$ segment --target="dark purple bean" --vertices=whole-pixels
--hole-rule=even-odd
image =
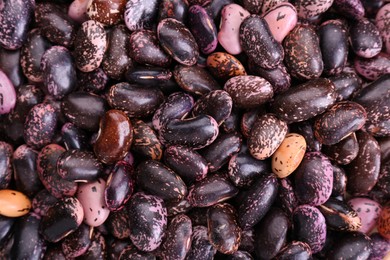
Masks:
[[[72,197],[68,197],[62,199],[58,201],[50,208],[46,214],[42,219],[40,223],[40,232],[45,240],[55,243],[75,231],[79,227],[83,220],[84,215],[82,205],[76,198]]]
[[[110,234],[116,238],[121,239],[125,239],[129,238],[130,234],[129,223],[129,217],[127,213],[127,209],[123,208],[122,210],[110,212],[110,214],[104,224],[107,228],[108,229]]]
[[[139,86],[126,83],[118,83],[118,84],[111,86],[108,98],[108,102],[111,107],[125,111],[130,117],[145,117],[153,114],[163,101],[163,93],[159,89],[155,88],[143,88]]]
[[[166,205],[167,209],[168,217],[172,217],[177,215],[180,214],[184,214],[188,212],[192,207],[188,200],[186,199],[184,199],[180,201],[172,201],[167,203]]]
[[[384,238],[378,233],[374,233],[370,235],[371,240],[372,250],[370,255],[370,259],[372,259],[379,260],[384,258],[389,251],[390,249],[390,245],[389,241]]]
[[[222,131],[226,133],[240,132],[240,129],[241,111],[237,108],[233,107],[231,113],[220,126]]]
[[[189,217],[185,215],[179,215],[174,217],[170,223],[166,233],[165,240],[161,245],[161,249],[160,255],[162,259],[170,260],[168,259],[177,260],[184,260],[190,248],[191,244],[192,229],[192,225],[191,221]]]
[[[167,211],[165,206],[163,200],[155,196],[145,194],[138,192],[132,198],[128,206],[130,234],[130,238],[134,245],[140,250],[147,252],[152,251],[159,247],[165,234],[167,225]]]
[[[356,212],[346,203],[334,198],[329,198],[325,203],[319,206],[319,209],[325,218],[327,224],[327,228],[333,229],[339,231],[358,231],[362,224],[360,219]]]
[[[206,115],[201,115],[188,119],[182,120],[176,119],[172,120],[165,125],[160,130],[160,140],[162,144],[179,145],[188,146],[194,149],[200,149],[205,147],[209,145],[214,142],[218,135],[219,131],[218,125],[216,121],[211,117]]]
[[[139,251],[133,246],[129,246],[125,248],[124,248],[117,259],[116,257],[115,259],[124,260],[130,259],[135,260],[154,260],[157,258],[151,253],[147,252],[143,252]]]
[[[254,181],[260,176],[271,171],[269,164],[264,161],[257,160],[253,158],[253,157],[246,153],[239,153],[232,156],[229,162],[228,168],[228,172],[230,180],[238,187],[247,187],[251,186]]]
[[[209,208],[207,216],[208,230],[208,235],[210,243],[220,252],[224,254],[232,254],[237,251],[241,240],[241,229],[238,224],[236,211],[234,207],[226,203],[217,204]]]
[[[390,55],[387,53],[380,52],[379,54],[372,58],[368,59],[367,58],[355,57],[354,63],[354,67],[358,74],[369,80],[375,80],[381,77],[382,76],[390,73]]]
[[[353,160],[355,159],[358,153],[359,149],[359,148],[355,133],[352,133],[339,142],[335,144],[330,146],[324,145],[322,148],[322,152],[326,155],[332,160],[339,164],[344,165],[348,164]]]
[[[192,112],[192,116],[197,116],[203,114],[208,115],[214,118],[220,126],[230,115],[232,110],[233,104],[232,98],[230,96],[226,91],[222,90],[214,90],[204,95],[200,98],[197,101],[194,105]]]
[[[104,196],[106,204],[110,211],[114,211],[121,210],[130,198],[133,192],[134,186],[133,171],[133,167],[125,161],[118,161],[115,165],[110,174],[107,180]]]
[[[210,172],[214,172],[218,170],[227,163],[234,154],[238,153],[241,147],[242,140],[240,135],[236,133],[230,133],[226,134],[221,134],[212,144],[205,148],[199,153],[205,158],[208,163],[208,167]]]
[[[105,89],[109,79],[107,75],[102,68],[97,68],[96,70],[89,72],[84,72],[78,71],[77,78],[77,85],[79,90],[82,91],[93,93],[98,93]]]
[[[337,103],[324,113],[317,118],[314,124],[314,133],[316,137],[322,144],[329,145],[333,145],[338,143],[352,133],[360,129],[365,124],[367,116],[365,109],[362,106],[355,102],[349,101],[342,101]]]
[[[162,146],[156,134],[151,127],[141,120],[134,119],[136,120],[132,120],[133,130],[133,141],[132,145],[131,150],[136,153],[147,159],[160,160],[162,156],[163,151]]]
[[[76,31],[76,23],[61,10],[61,7],[52,3],[38,3],[35,9],[35,19],[38,24],[38,26],[42,28],[42,33],[47,39],[56,44],[65,46],[66,47],[70,47],[73,43]]]
[[[357,20],[361,18],[365,15],[365,10],[363,5],[362,4],[361,0],[335,0],[334,3],[334,7],[336,11],[345,16],[350,18],[357,19]]]
[[[102,68],[108,76],[114,79],[118,80],[122,79],[126,71],[133,66],[132,58],[127,54],[129,47],[128,38],[131,36],[127,29],[124,25],[118,25],[113,28],[110,32],[108,36],[108,47],[102,62]]]
[[[32,207],[35,213],[41,217],[46,215],[48,211],[48,209],[52,207],[58,200],[57,198],[52,195],[45,189],[44,189],[37,193],[32,201]]]
[[[250,188],[246,191],[242,191],[242,199],[238,208],[238,219],[240,226],[244,231],[253,227],[263,218],[270,208],[274,202],[277,196],[278,188],[278,184],[277,179],[274,175],[270,174],[260,176]]]
[[[0,216],[0,244],[3,245],[7,242],[8,239],[12,236],[13,232],[13,227],[15,222],[15,218]]]
[[[125,249],[131,248],[132,250],[136,248],[130,244],[132,243],[128,240],[120,239],[113,239],[115,240],[107,241],[107,259],[110,260],[115,260],[119,259],[121,252]]]
[[[390,137],[387,137],[383,138],[377,138],[377,140],[380,146],[381,154],[381,161],[383,162],[387,162],[390,158]]]
[[[78,149],[85,150],[90,149],[91,146],[89,141],[90,138],[88,134],[83,130],[79,128],[72,123],[67,123],[62,126],[61,131],[62,135],[62,139],[67,150]]]
[[[287,124],[282,120],[278,119],[275,115],[271,114],[266,114],[257,118],[250,132],[247,142],[248,148],[251,154],[254,158],[259,160],[263,160],[270,157],[277,149],[280,145],[284,139],[287,132]]]
[[[32,213],[20,219],[15,226],[14,243],[11,252],[12,259],[25,259],[38,260],[43,258],[43,255],[46,249],[46,241],[41,237],[39,233],[40,217],[33,213]]]
[[[58,174],[64,179],[68,181],[83,182],[92,181],[96,179],[102,174],[103,170],[103,166],[97,159],[92,152],[88,151],[76,150],[68,150],[61,154],[57,161],[57,166]]]
[[[368,259],[370,255],[372,250],[371,239],[367,236],[362,233],[358,232],[349,232],[351,233],[346,233],[337,241],[334,246],[327,255],[327,259]]]
[[[281,209],[277,208],[272,208],[266,215],[262,221],[258,224],[255,230],[255,248],[256,256],[261,259],[269,259],[274,258],[287,241],[287,232],[289,228],[290,224],[289,219]]]
[[[336,93],[338,94],[337,99],[337,101],[341,101],[344,100],[349,99],[354,92],[358,89],[360,88],[360,81],[361,81],[355,72],[346,72],[344,71],[339,74],[335,76],[329,78],[332,82],[335,88]]]
[[[207,161],[198,153],[192,149],[187,147],[181,146],[168,146],[164,152],[164,163],[180,176],[187,185],[190,185],[195,182],[203,179],[207,176],[208,168]]]
[[[280,206],[289,217],[292,215],[295,209],[298,205],[299,203],[296,197],[294,189],[292,183],[289,179],[285,178],[279,180],[279,185],[277,199],[276,203],[281,205]]]
[[[24,75],[30,80],[34,82],[43,82],[43,76],[41,68],[41,59],[45,51],[52,46],[50,42],[45,38],[43,37],[41,29],[32,29],[28,34],[28,37],[26,42],[21,51],[21,59],[20,61]]]
[[[338,196],[344,197],[346,193],[347,181],[347,176],[344,170],[340,167],[336,165],[332,165],[333,171],[333,184],[331,197],[340,197]]]
[[[294,211],[293,218],[293,225],[295,238],[300,241],[307,243],[310,247],[313,254],[321,251],[324,246],[326,237],[326,224],[325,219],[321,212],[316,208],[312,206],[306,205],[301,205]]]
[[[0,66],[3,72],[4,72],[15,87],[16,88],[20,87],[25,80],[24,77],[21,65],[20,64],[21,53],[20,49],[16,50],[9,50],[1,48],[0,49]]]
[[[124,14],[124,19],[126,25],[130,31],[134,31],[142,29],[151,29],[152,26],[157,14],[159,1],[155,0],[139,1],[141,0],[130,0],[132,1],[127,1]]]
[[[160,46],[155,32],[147,30],[142,30],[134,32],[131,36],[129,45],[130,47],[129,53],[132,59],[138,63],[145,65],[149,65],[162,67],[166,67],[170,65],[171,61],[170,56],[164,52]]]
[[[106,244],[105,240],[103,236],[100,232],[96,231],[95,231],[92,238],[92,242],[91,245],[86,252],[82,257],[82,259],[87,260],[105,260],[106,258]]]
[[[18,49],[25,43],[29,26],[32,21],[35,5],[35,1],[24,0],[22,1],[8,1],[2,3],[2,7],[0,13],[1,20],[0,25],[0,42],[1,46],[7,49],[13,50]]]
[[[12,156],[13,158],[13,149],[11,145],[5,142],[0,141],[0,189],[6,189],[9,185],[11,181],[13,173],[12,162],[13,164]]]
[[[68,181],[61,178],[57,171],[57,161],[60,156],[65,150],[64,148],[55,144],[51,144],[44,147],[40,152],[38,156],[37,163],[38,176],[45,187],[51,194],[57,198],[61,198],[65,196],[73,196],[76,192],[77,188],[77,184],[73,182]]]
[[[136,181],[138,186],[149,193],[158,196],[164,200],[168,201],[172,200],[177,201],[183,199],[187,194],[187,189],[185,184],[177,174],[160,162],[151,160],[141,162],[137,167],[136,172]]]
[[[262,116],[267,113],[266,112],[265,109],[262,105],[261,107],[249,110],[248,110],[242,114],[241,120],[240,123],[240,130],[243,135],[247,138],[250,136],[250,133],[253,126],[258,117]]]
[[[15,183],[17,188],[29,197],[32,197],[40,191],[43,187],[41,182],[37,173],[37,162],[38,152],[34,150],[26,145],[22,145],[17,148],[14,153],[12,163],[13,166]]]
[[[285,246],[279,253],[276,257],[277,260],[288,260],[293,259],[306,260],[310,260],[312,259],[311,254],[312,256],[312,252],[311,249],[308,244],[300,241],[292,241],[292,242]]]
[[[226,257],[227,260],[253,260],[253,258],[250,253],[249,253],[245,251],[236,251],[235,253],[231,255]]]
[[[83,224],[78,227],[79,228],[63,239],[61,245],[63,253],[68,257],[70,257],[74,258],[83,255],[91,245],[91,237],[92,231],[91,233],[92,228],[87,225]]]
[[[185,93],[179,92],[175,92],[168,96],[166,99],[155,112],[153,116],[153,121],[152,121],[154,129],[158,131],[168,122],[173,119],[180,119],[186,116],[191,110],[194,104],[194,100],[193,97]]]
[[[272,69],[265,69],[261,67],[256,65],[253,61],[249,61],[249,69],[253,74],[261,77],[268,81],[271,85],[273,89],[274,93],[280,93],[286,91],[289,87],[290,89],[291,81],[291,77],[283,63],[280,63],[276,68]]]
[[[216,252],[216,250],[210,243],[208,237],[207,228],[204,226],[194,226],[193,229],[191,247],[187,255],[186,260],[213,260]]]
[[[284,120],[288,123],[304,121],[324,112],[335,103],[337,96],[333,83],[327,79],[320,78],[318,79],[314,79],[290,89],[276,96],[272,105],[271,109],[280,119]]]
[[[367,119],[366,123],[364,127],[366,131],[373,135],[377,137],[388,136],[390,135],[390,104],[389,100],[390,94],[386,96],[388,97],[383,98],[377,102],[376,102],[370,106],[366,107]]]
[[[41,104],[36,105],[32,108],[27,116],[24,128],[24,138],[27,144],[34,148],[40,148],[46,145],[51,143],[54,137],[55,132],[57,124],[58,112],[55,107],[50,104],[41,103]]]
[[[316,138],[314,134],[314,132],[313,125],[311,121],[303,121],[298,123],[291,125],[291,131],[299,134],[303,136],[305,139],[307,146],[307,151],[312,152],[320,151],[322,147],[322,145]]]
[[[214,20],[214,21],[218,22],[221,20],[219,19],[220,17],[222,9],[227,5],[235,2],[232,0],[212,0],[206,7],[206,9],[208,13]]]
[[[243,20],[240,27],[239,36],[240,43],[243,50],[252,61],[257,65],[263,68],[268,69],[274,69],[283,61],[284,55],[283,47],[280,43],[276,41],[272,34],[266,21],[261,17],[257,15],[250,15]]]
[[[210,92],[211,91],[221,89],[217,81],[204,69],[198,66],[189,67],[181,65],[177,65],[173,72],[174,77],[179,86],[184,90],[189,93],[197,96],[201,96]]]
[[[305,80],[317,78],[322,74],[323,68],[323,63],[321,51],[319,43],[319,39],[317,35],[312,26],[308,25],[301,24],[296,26],[286,37],[283,42],[284,49],[285,53],[285,62],[287,69],[293,77],[298,79]]]
[[[187,17],[189,4],[186,0],[162,0],[160,4],[158,17],[158,21],[160,21],[166,18],[173,18],[183,23],[185,22]]]
[[[365,87],[358,90],[354,96],[352,100],[360,104],[365,107],[366,107],[370,106],[384,98],[390,93],[390,75],[383,75],[383,76],[372,82]]]
[[[154,67],[135,67],[128,70],[125,74],[125,76],[128,82],[138,85],[153,88],[156,86],[163,87],[169,85],[172,80],[173,82],[172,73],[168,68]]]
[[[225,83],[224,88],[229,94],[234,102],[234,105],[240,108],[250,109],[258,107],[269,101],[273,96],[273,89],[270,83],[266,80],[260,77],[244,75],[245,76],[238,76],[231,78]]]
[[[107,109],[107,105],[105,101],[102,97],[92,94],[85,92],[73,92],[64,98],[61,105],[62,112],[63,112],[68,120],[76,126],[82,129],[90,131],[98,131],[99,127],[100,118],[103,116]]]
[[[208,207],[229,199],[233,197],[238,194],[238,189],[234,186],[225,178],[217,174],[213,174],[215,175],[210,175],[201,181],[197,182],[188,189],[188,195],[187,199],[193,207]]]
[[[197,5],[192,5],[188,11],[188,26],[192,33],[198,45],[201,52],[206,55],[212,53],[216,48],[218,43],[217,36],[217,29],[213,19],[209,16],[205,8],[201,6]]]
[[[59,260],[67,260],[67,259],[62,251],[62,249],[60,245],[59,244],[57,245],[49,246],[46,251],[44,256],[43,260],[50,260],[54,259]]]
[[[123,13],[125,9],[126,4],[126,0],[108,1],[95,0],[87,5],[87,16],[91,19],[98,21],[106,25],[115,25],[123,20]]]
[[[364,58],[371,58],[377,55],[381,51],[382,47],[382,39],[379,31],[377,27],[367,19],[362,19],[350,24],[349,32],[350,36],[350,41],[352,49],[355,53],[357,55]]]
[[[172,18],[167,18],[160,21],[157,28],[157,34],[160,44],[165,51],[167,53],[175,60],[179,63],[187,66],[191,66],[195,64],[199,56],[199,48],[194,37],[191,33],[185,26],[182,22]]]
[[[377,182],[379,176],[380,166],[380,148],[378,142],[368,133],[359,131],[357,134],[357,138],[359,147],[359,151],[357,157],[347,166],[346,170],[348,177],[347,189],[351,195],[366,195],[374,187]]]
[[[243,250],[252,253],[254,253],[255,248],[254,241],[254,230],[252,229],[248,229],[250,230],[243,230],[242,233],[241,242],[239,248],[239,250]]]
[[[333,169],[331,164],[328,158],[319,152],[310,152],[306,153],[301,163],[295,172],[295,193],[299,201],[303,204],[315,205],[320,205],[327,201],[330,196],[332,192],[333,182]]]

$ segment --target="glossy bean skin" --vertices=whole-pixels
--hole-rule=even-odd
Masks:
[[[253,62],[257,65],[266,69],[272,69],[282,62],[284,57],[284,53],[282,45],[275,40],[272,34],[266,21],[262,18],[256,15],[251,15],[244,19],[240,27],[240,43],[244,51]]]
[[[119,239],[125,239],[129,238],[130,232],[129,226],[128,221],[129,223],[129,217],[127,213],[126,208],[124,208],[118,211],[112,211],[106,221],[104,225],[106,225],[107,228],[112,236]],[[130,241],[125,241],[130,244]]]
[[[159,12],[158,17],[158,21],[160,21],[166,18],[173,18],[179,21],[183,22],[186,20],[188,12],[188,8],[189,6],[187,1],[181,0],[162,0],[160,4]]]
[[[184,215],[178,215],[173,218],[168,227],[165,239],[161,246],[161,251],[160,255],[162,259],[172,259],[184,260],[187,254],[190,249],[191,244],[192,228],[192,224],[191,220],[188,216]]]
[[[61,104],[61,109],[67,119],[76,126],[86,130],[93,131],[97,131],[99,128],[99,123],[100,119],[104,114],[107,109],[107,105],[105,100],[99,96],[85,92],[74,92],[65,97]]]
[[[241,229],[238,225],[236,214],[234,207],[226,203],[217,204],[209,208],[207,217],[208,229],[208,235],[210,243],[220,252],[224,254],[232,254],[237,251],[241,240]]]
[[[353,231],[358,231],[362,225],[361,220],[356,212],[347,204],[334,198],[331,198],[323,204],[319,206],[319,209],[325,218],[327,223],[328,228],[340,231],[342,230]]]
[[[225,81],[232,77],[242,75],[247,75],[245,68],[240,61],[230,54],[222,52],[214,52],[207,57],[207,67],[213,76],[220,79]]]
[[[389,75],[385,75],[381,77],[374,81],[369,84],[364,88],[359,89],[353,97],[353,101],[357,102],[365,107],[369,106],[385,97],[386,95],[390,90],[389,84],[390,82],[390,77]]]
[[[318,36],[317,35],[312,27],[308,25],[298,25],[287,35],[283,43],[285,54],[285,63],[288,70],[292,76],[302,80],[305,80],[317,78],[321,75],[324,66],[321,53]],[[305,47],[310,45],[310,48]]]
[[[339,164],[344,165],[346,165],[356,158],[357,154],[358,154],[359,148],[355,133],[352,133],[346,137],[342,140],[336,144],[329,146],[324,146],[323,145],[322,152],[326,155],[332,160]]]
[[[187,119],[182,120],[176,119],[172,120],[163,127],[160,131],[160,141],[164,144],[189,146],[194,149],[200,149],[205,147],[209,145],[214,142],[218,135],[219,131],[218,125],[216,121],[211,117],[207,115],[199,115],[199,116]]]
[[[277,197],[277,203],[275,204],[279,205],[282,210],[290,217],[291,217],[296,207],[298,207],[299,203],[299,202],[295,194],[295,191],[291,180],[287,178],[284,178],[279,180],[279,185]]]
[[[268,1],[273,3],[274,5],[265,12],[263,16],[270,28],[271,33],[276,40],[281,43],[287,35],[296,25],[298,21],[297,7],[300,8],[301,1],[296,1],[295,6],[285,1],[281,1],[275,0],[277,1]],[[265,1],[263,6],[268,5]],[[320,8],[315,9],[320,11]]]
[[[256,256],[262,259],[269,259],[275,257],[280,250],[286,242],[287,238],[287,232],[290,226],[290,222],[287,216],[281,209],[277,208],[272,208],[266,215],[256,228],[255,231],[255,248]]]
[[[207,227],[198,225],[193,227],[192,240],[191,247],[187,255],[186,259],[189,260],[191,259],[196,260],[210,260],[214,259],[214,256],[216,252],[216,249],[210,244],[207,233]]]
[[[155,260],[156,258],[154,254],[146,252],[143,252],[138,250],[132,246],[127,246],[129,247],[126,247],[121,251],[119,257],[118,255],[118,259],[122,260],[129,259],[148,260]]]
[[[12,50],[20,48],[26,40],[28,28],[28,26],[31,21],[33,17],[34,12],[35,2],[26,0],[25,1],[9,2],[5,2],[0,13],[2,17],[0,27],[1,28],[0,32],[1,38],[0,43],[2,47]]]
[[[28,197],[32,197],[41,190],[43,186],[38,176],[37,171],[37,162],[38,152],[34,150],[26,145],[23,145],[18,147],[15,151],[13,155],[12,164],[14,172],[14,178],[16,183],[16,187],[21,191],[25,193]]]
[[[169,66],[171,62],[171,58],[167,55],[159,45],[157,37],[155,32],[147,30],[143,30],[132,33],[130,37],[130,44],[129,42],[131,48],[129,52],[133,60],[141,64],[147,64],[161,67],[165,67]]]
[[[336,102],[337,95],[335,91],[333,83],[327,79],[319,78],[321,79],[315,79],[299,85],[292,89],[290,89],[283,93],[275,97],[271,111],[288,123],[304,121],[324,112]]]
[[[187,185],[190,185],[195,182],[201,180],[205,178],[208,172],[208,165],[206,159],[202,157],[199,153],[192,149],[184,146],[177,146],[173,145],[166,148],[164,152],[164,160],[165,164],[178,174]]]
[[[40,217],[32,213],[22,218],[18,221],[14,236],[14,243],[11,250],[11,254],[12,258],[17,259],[27,259],[25,258],[34,259],[42,259],[44,253],[46,249],[47,244],[39,233]]]
[[[374,233],[370,235],[372,247],[372,249],[370,257],[376,259],[381,259],[385,257],[388,252],[390,248],[390,246],[387,239],[383,238],[379,233]]]
[[[191,66],[195,64],[199,56],[199,48],[194,37],[189,30],[185,27],[183,23],[175,19],[171,18],[167,18],[160,21],[157,28],[157,35],[161,45],[164,50],[175,60],[179,63],[187,66]]]
[[[17,87],[21,86],[24,81],[25,81],[21,65],[20,66],[21,50],[15,50],[15,51],[2,48],[0,50],[0,66],[2,70],[7,76],[15,87]]]
[[[60,156],[65,150],[64,148],[58,145],[54,144],[49,144],[42,149],[38,154],[37,165],[38,175],[42,183],[45,187],[53,196],[57,198],[61,198],[65,196],[72,196],[76,193],[77,187],[76,183],[65,180],[58,174],[57,169],[57,161]]]
[[[167,227],[167,211],[163,200],[155,196],[143,194],[139,192],[134,195],[130,201],[128,208],[130,233],[130,238],[134,245],[140,250],[147,252],[155,250],[161,243]]]
[[[348,53],[348,39],[347,32],[343,23],[339,20],[330,20],[321,24],[321,25],[318,31],[322,56],[324,64],[324,72],[328,75],[336,75],[341,73],[344,68],[346,64]]]
[[[357,91],[360,86],[360,80],[355,72],[345,72],[345,71],[335,76],[330,77],[329,80],[331,80],[334,85],[336,93],[338,94],[337,101],[346,100],[344,99],[349,99],[354,92]]]
[[[62,127],[61,129],[62,139],[67,150],[78,149],[84,150],[85,149],[89,149],[90,147],[89,137],[86,131],[83,130],[76,126],[72,123],[65,123]]]
[[[375,80],[387,74],[389,74],[390,70],[389,65],[390,67],[390,54],[381,52],[381,53],[372,58],[368,59],[367,58],[355,57],[354,63],[354,67],[357,73],[361,76],[369,80]]]
[[[98,260],[102,260],[106,259],[106,243],[105,239],[101,233],[97,231],[95,231],[92,237],[92,241],[91,245],[83,256],[82,258],[83,258],[87,260],[94,260],[92,259]]]
[[[58,174],[64,179],[69,181],[82,182],[90,181],[94,180],[103,172],[103,168],[102,164],[98,161],[92,152],[77,150],[69,150],[65,152],[58,158],[57,163]]]
[[[91,72],[84,72],[78,71],[78,74],[77,85],[80,91],[88,92],[97,94],[101,92],[106,86],[109,80],[107,75],[103,69],[99,68],[97,68],[97,69]]]
[[[312,259],[311,254],[312,256],[312,252],[310,246],[306,243],[299,241],[292,241],[292,242],[284,247],[279,253],[276,257],[276,259],[281,260],[294,259],[298,259],[307,260]]]
[[[213,90],[221,89],[217,81],[204,69],[198,66],[186,67],[188,66],[177,65],[173,72],[174,77],[178,85],[184,90],[188,92],[197,96],[201,96]]]
[[[158,1],[154,0],[142,1],[137,0],[127,1],[126,5],[124,15],[125,24],[130,31],[135,31],[141,29],[149,29],[151,28],[158,11]]]
[[[197,116],[203,114],[208,115],[212,117],[217,121],[218,125],[220,125],[230,116],[233,106],[233,102],[231,97],[226,91],[222,90],[214,90],[205,95],[198,99],[193,108],[192,113],[193,116]]]
[[[365,14],[365,10],[363,5],[361,1],[349,0],[335,0],[334,2],[334,6],[338,12],[343,13],[356,19],[362,18]]]
[[[327,201],[330,196],[332,191],[333,181],[333,169],[331,164],[328,158],[322,154],[318,152],[311,152],[305,154],[304,158],[300,165],[295,172],[295,189],[298,200],[303,204],[320,205]]]
[[[367,114],[365,110],[362,106],[357,103],[349,101],[343,101],[336,104],[323,114],[319,116],[316,120],[314,124],[314,133],[316,137],[322,144],[329,145],[333,145],[339,142],[349,135],[358,130],[366,123]]]
[[[385,136],[389,136],[390,134],[389,120],[390,110],[390,103],[386,98],[382,98],[381,100],[371,105],[366,108],[367,116],[368,119],[364,127],[367,131],[374,136],[378,137]]]
[[[324,247],[327,232],[326,231],[326,226],[325,219],[321,212],[316,208],[312,206],[304,205],[300,205],[295,211],[293,215],[293,219],[294,233],[297,240],[307,243],[310,246],[312,253],[316,253],[320,251]]]
[[[137,185],[143,189],[151,194],[158,196],[162,199],[168,201],[173,200],[178,201],[184,198],[187,194],[187,189],[185,184],[182,180],[177,174],[160,162],[151,160],[146,160],[148,161],[144,161],[137,166],[136,173],[136,181]]]
[[[218,170],[229,161],[230,158],[241,149],[242,140],[239,134],[231,133],[226,134],[221,134],[212,144],[205,148],[201,151],[201,155],[205,158],[208,163],[208,167],[210,172],[214,172]]]
[[[102,162],[107,164],[111,164],[115,162],[124,158],[130,149],[133,138],[133,128],[129,119],[123,111],[117,110],[109,110],[102,118],[100,122],[100,127],[98,135],[95,142],[93,146],[94,152],[97,158]]]
[[[372,248],[370,238],[362,233],[356,232],[347,233],[341,238],[337,242],[332,250],[331,249],[326,257],[330,259],[351,258],[367,259],[371,253]]]
[[[378,219],[381,213],[382,209],[381,205],[377,202],[368,198],[356,197],[351,199],[347,202],[350,207],[356,212],[361,221],[361,225],[359,229],[357,231],[367,234],[369,233],[376,227]]]
[[[208,176],[204,179],[196,183],[189,187],[187,199],[193,207],[206,207],[211,206],[229,199],[233,197],[238,194],[238,189],[231,184],[227,179],[216,174]]]
[[[163,153],[162,146],[159,140],[157,135],[150,126],[141,120],[136,120],[136,119],[132,121],[133,131],[133,138],[134,140],[132,144],[131,150],[136,153],[146,158],[154,160],[160,160]]]
[[[247,191],[242,191],[243,199],[240,203],[241,203],[238,208],[238,220],[240,227],[244,230],[251,228],[257,224],[265,215],[275,200],[277,196],[278,188],[278,183],[276,177],[271,174],[263,175],[258,178]]]
[[[107,25],[113,25],[118,23],[123,20],[123,19],[122,15],[125,9],[126,3],[126,1],[106,1],[94,0],[89,5],[86,12],[88,17],[91,19],[95,20]]]
[[[339,166],[335,165],[332,165],[333,171],[333,184],[331,197],[336,197],[340,196],[342,197],[344,196],[346,192],[347,182],[347,176],[343,168]]]
[[[385,25],[388,23],[389,19],[388,10],[389,10],[389,6],[388,4],[384,4],[380,1],[377,5],[375,5],[373,9],[381,8],[378,10],[376,10],[372,13],[376,13],[375,20],[375,24],[381,34],[383,42],[383,44],[385,47],[387,53],[390,53],[390,45],[389,30],[387,26]]]
[[[81,224],[77,230],[69,235],[62,241],[61,246],[63,252],[66,256],[73,257],[77,257],[83,255],[91,244],[91,230],[92,228],[87,225],[83,224]]]
[[[313,122],[309,120],[310,121],[304,121],[296,123],[291,125],[291,130],[303,136],[305,139],[307,145],[306,149],[313,152],[315,151],[319,151],[322,149],[322,145],[317,139],[314,134],[314,131]]]
[[[32,201],[32,208],[36,214],[42,217],[43,216],[47,213],[49,208],[53,206],[58,200],[57,198],[50,194],[48,190],[47,189],[43,189],[37,193],[34,197]]]
[[[377,182],[379,174],[380,168],[380,149],[378,144],[376,140],[369,134],[361,131],[357,133],[357,138],[359,147],[359,151],[357,157],[350,163],[346,169],[348,176],[347,190],[352,194],[359,195],[363,195],[368,193],[374,186]]]
[[[266,162],[257,160],[253,158],[253,157],[246,153],[239,153],[232,156],[229,161],[228,167],[228,171],[229,177],[235,186],[240,187],[250,187],[253,182],[261,175],[268,173],[271,170],[269,166]]]
[[[50,3],[41,3],[37,5],[35,11],[35,17],[36,21],[42,29],[43,35],[52,42],[58,45],[61,45],[66,47],[70,47],[73,43],[76,31],[76,23],[71,19],[62,11],[60,6]]]
[[[126,71],[133,66],[132,60],[127,50],[131,44],[127,41],[130,35],[127,29],[124,25],[119,25],[114,27],[108,36],[108,46],[103,59],[102,64],[102,68],[107,75],[112,78],[118,80],[122,79]],[[95,3],[99,2],[103,3],[104,1],[97,0],[99,1],[94,1]],[[91,8],[93,4],[89,7]]]
[[[286,91],[291,85],[291,77],[283,63],[279,64],[276,68],[272,69],[265,69],[255,65],[253,62],[249,62],[248,66],[251,73],[255,74],[254,75],[262,77],[270,83],[273,89],[274,93],[280,93]]]
[[[145,117],[153,114],[155,111],[163,101],[163,96],[162,92],[158,89],[154,88],[148,88],[146,89],[139,86],[127,83],[118,83],[110,88],[108,102],[113,108],[125,111],[130,117]]]
[[[0,189],[4,189],[8,187],[11,181],[12,176],[13,172],[12,165],[13,161],[12,159],[13,149],[11,145],[5,142],[0,141]]]
[[[351,46],[356,55],[365,58],[371,58],[377,55],[381,51],[382,47],[382,40],[380,36],[380,33],[377,27],[372,23],[365,19],[364,19],[352,24],[349,30]]]
[[[54,206],[49,209],[47,213],[42,219],[39,228],[40,232],[45,240],[52,242],[57,242],[68,235],[73,232],[79,227],[82,222],[84,216],[84,212],[81,203],[75,198],[71,197],[67,197],[60,200],[55,203]]]

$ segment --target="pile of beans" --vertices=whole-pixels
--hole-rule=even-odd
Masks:
[[[383,259],[390,251],[390,4],[388,0],[190,0],[0,0],[0,259],[170,259],[174,260],[241,259]]]

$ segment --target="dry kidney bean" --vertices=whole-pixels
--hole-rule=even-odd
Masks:
[[[16,220],[10,217],[0,217],[0,258],[64,259],[78,257],[85,259],[239,259],[269,258],[284,259],[383,258],[388,248],[388,202],[390,191],[390,171],[388,159],[389,113],[389,54],[388,5],[385,1],[338,0],[314,1],[254,0],[235,1],[229,0],[163,0],[58,1],[54,3],[19,0],[3,4],[0,14],[0,36],[0,138],[0,204],[0,208],[15,216],[27,215]],[[380,233],[369,238],[354,229],[367,234],[376,227]],[[27,202],[24,208],[10,208],[20,202]]]

